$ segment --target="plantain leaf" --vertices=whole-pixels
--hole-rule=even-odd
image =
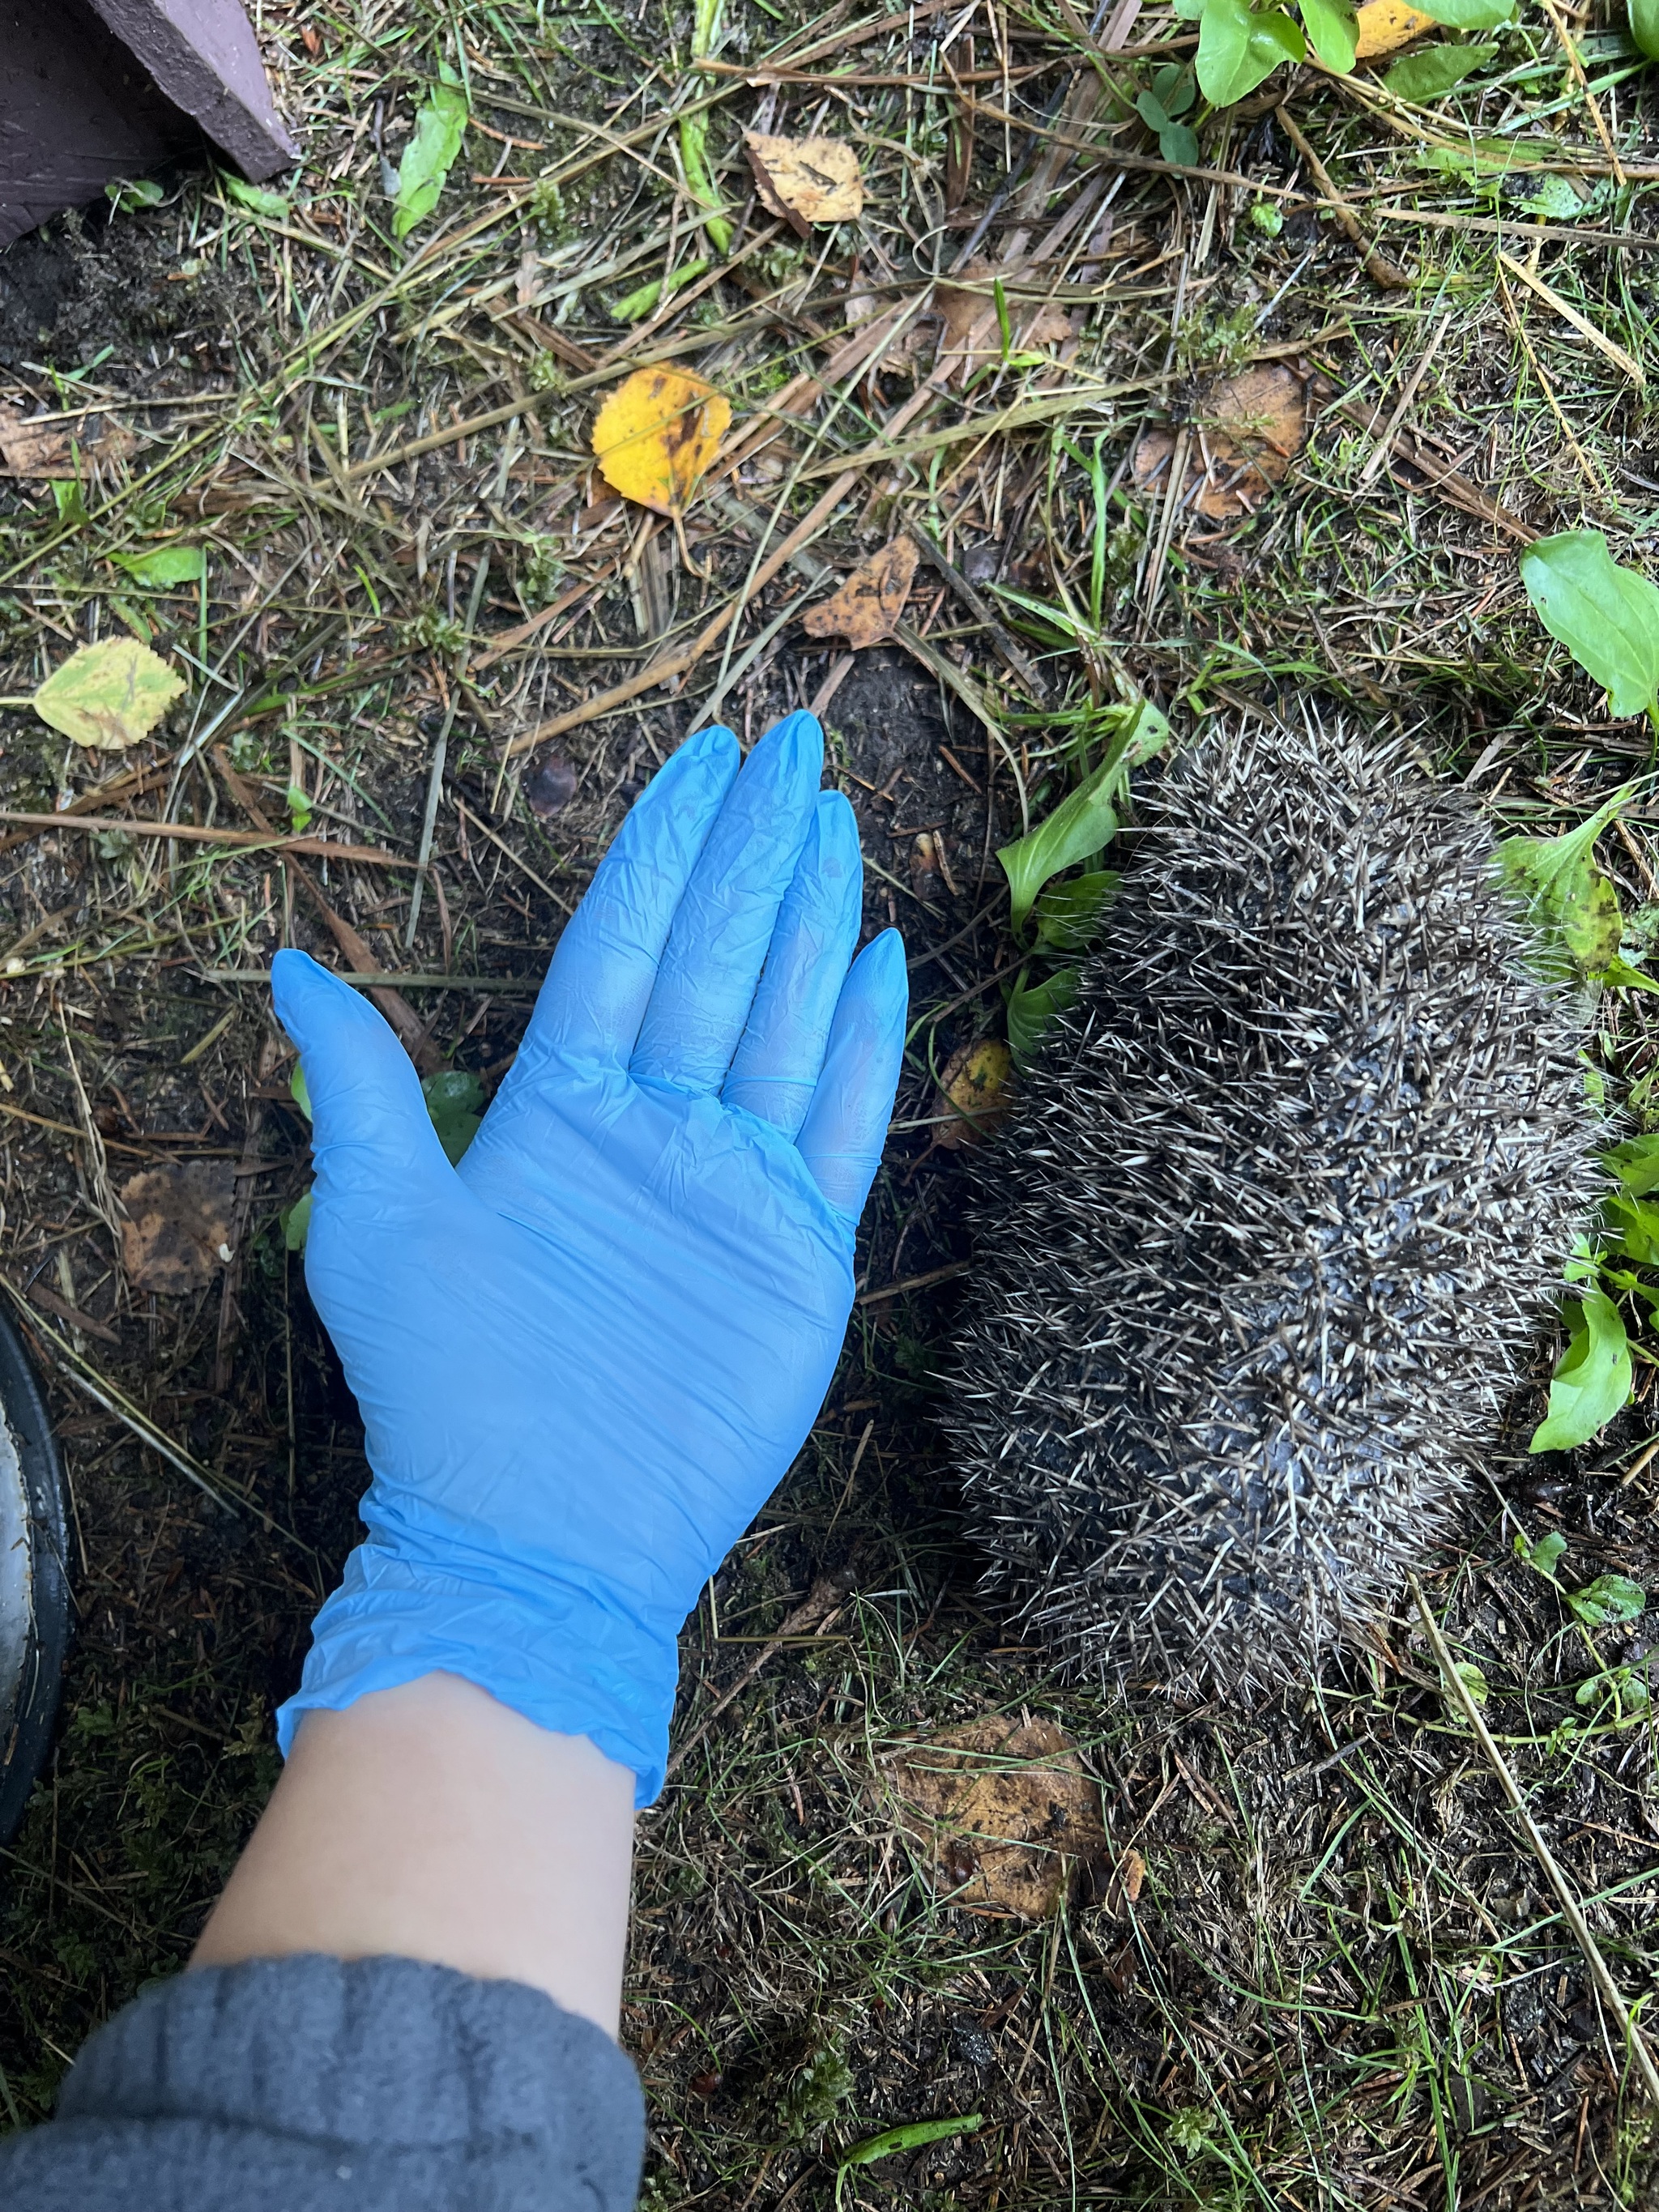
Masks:
[[[1065,955],[1085,951],[1097,932],[1101,918],[1120,889],[1121,876],[1114,871],[1098,871],[1047,885],[1036,900],[1034,913],[1038,942],[1045,948]]]
[[[168,545],[145,554],[118,554],[112,556],[116,564],[140,585],[160,590],[201,581],[207,572],[204,548],[198,546]]]
[[[1564,532],[1536,541],[1521,557],[1521,574],[1527,592],[1546,628],[1607,693],[1611,711],[1617,717],[1647,712],[1659,690],[1659,589],[1646,576],[1613,562],[1601,532],[1582,530]]]
[[[1570,1341],[1552,1377],[1547,1414],[1529,1441],[1530,1453],[1572,1449],[1589,1441],[1630,1401],[1632,1387],[1632,1359],[1625,1325],[1615,1304],[1603,1291],[1590,1287],[1568,1306]]]
[[[1027,987],[1022,976],[1010,997],[1007,1012],[1008,1042],[1015,1064],[1022,1068],[1029,1064],[1052,1019],[1072,1003],[1079,983],[1079,970],[1068,968],[1058,969],[1039,983]]]
[[[1155,756],[1169,739],[1169,724],[1158,710],[1143,699],[1123,709],[1119,726],[1097,768],[1037,828],[997,854],[1010,884],[1012,923],[1016,931],[1022,928],[1042,886],[1064,869],[1092,857],[1109,843],[1119,825],[1118,805],[1132,769]]]
[[[449,171],[462,146],[470,118],[465,91],[447,70],[444,80],[433,85],[416,118],[415,130],[404,150],[398,173],[392,227],[394,236],[401,240],[435,207]]]
[[[1488,30],[1511,21],[1515,11],[1515,0],[1420,0],[1421,11],[1445,26],[1467,30]]]
[[[1529,921],[1547,938],[1559,944],[1575,969],[1585,975],[1601,975],[1617,959],[1624,930],[1615,887],[1595,866],[1591,856],[1596,840],[1626,802],[1629,793],[1621,790],[1574,830],[1555,838],[1511,837],[1500,843],[1496,858],[1504,879],[1525,905]]]
[[[1659,1187],[1659,1133],[1648,1133],[1623,1141],[1601,1156],[1603,1164],[1614,1175],[1625,1192],[1633,1198],[1642,1198]]]

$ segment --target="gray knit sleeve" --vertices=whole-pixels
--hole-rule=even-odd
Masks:
[[[599,2029],[528,1987],[392,1957],[353,1962],[307,1955],[193,1972],[148,1990],[90,2038],[66,2081],[53,2121],[0,2142],[0,2204],[10,2212],[629,2212],[637,2191],[643,2148],[643,2102],[634,2067]]]

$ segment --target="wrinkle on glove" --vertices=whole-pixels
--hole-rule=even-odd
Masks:
[[[796,1457],[831,1381],[852,1301],[856,1224],[878,1164],[902,1054],[908,993],[902,943],[887,931],[854,957],[862,922],[862,872],[851,807],[821,787],[822,734],[811,716],[793,714],[741,759],[731,732],[708,729],[683,744],[632,809],[557,946],[517,1059],[458,1169],[442,1153],[407,1054],[371,1004],[300,952],[283,951],[272,967],[278,1016],[301,1050],[313,1111],[316,1180],[306,1278],[362,1411],[374,1480],[360,1510],[369,1534],[318,1617],[300,1691],[277,1717],[284,1750],[301,1715],[445,1670],[467,1679],[544,1727],[586,1737],[635,1774],[641,1804],[660,1788],[678,1671],[677,1636],[700,1590]]]
[[[193,1971],[147,1990],[90,2038],[66,2079],[54,2121],[0,2143],[0,2202],[11,2212],[624,2212],[635,2200],[643,2149],[643,2102],[634,2067],[600,2029],[529,1987],[394,1957],[349,1962],[309,1955]]]

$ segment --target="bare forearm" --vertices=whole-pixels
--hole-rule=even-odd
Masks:
[[[550,1733],[457,1676],[433,1674],[404,1687],[366,1695],[343,1711],[307,1712],[274,1795],[204,1931],[191,1964],[200,1967],[312,1951],[348,1959],[395,1954],[447,1966],[477,1977],[524,1982],[615,2035],[618,2021],[631,1864],[634,1777],[580,1737]]]

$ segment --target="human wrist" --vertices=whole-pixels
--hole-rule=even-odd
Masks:
[[[515,1577],[514,1588],[471,1577],[447,1562],[410,1559],[371,1540],[349,1554],[340,1585],[318,1614],[300,1688],[276,1713],[277,1740],[286,1757],[306,1712],[344,1711],[362,1698],[440,1673],[460,1678],[548,1732],[583,1737],[635,1777],[635,1805],[649,1804],[661,1787],[677,1685],[678,1621],[619,1608],[612,1594],[549,1574]]]

